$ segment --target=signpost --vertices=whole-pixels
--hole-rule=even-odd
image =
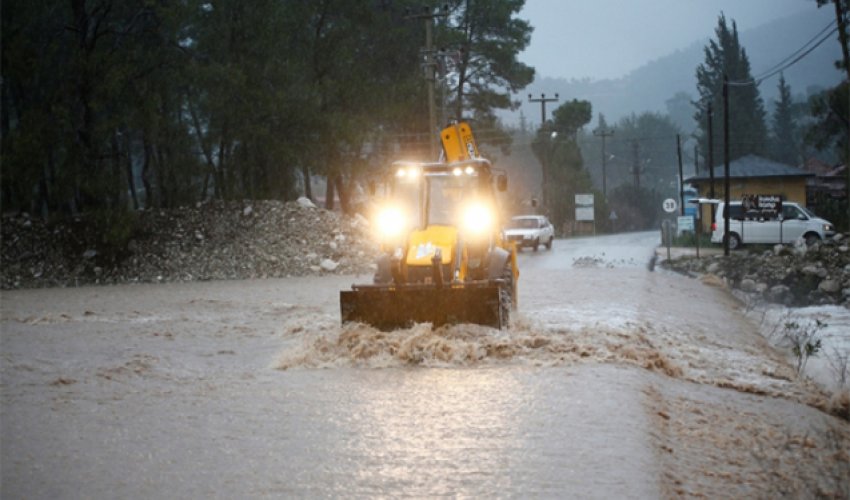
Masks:
[[[593,232],[595,236],[594,195],[592,194],[575,194],[575,218],[576,222],[591,222],[593,225]]]
[[[694,232],[695,228],[694,217],[689,215],[690,216],[677,216],[677,235],[680,235],[685,232]]]
[[[665,242],[664,242],[667,248],[667,259],[670,260],[671,256],[671,252],[672,236],[671,223],[670,219],[665,219],[662,223],[662,232],[664,236]],[[678,207],[676,200],[672,198],[668,198],[663,201],[662,206],[663,210],[667,213],[670,214],[674,213]]]

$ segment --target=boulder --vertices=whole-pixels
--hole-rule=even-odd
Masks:
[[[339,263],[334,261],[330,259],[323,259],[320,264],[320,268],[324,270],[325,271],[331,272],[335,270],[336,270],[339,265]]]
[[[818,290],[827,293],[836,293],[841,290],[841,285],[838,280],[830,279],[825,279],[820,282],[818,286]]]
[[[318,207],[308,198],[302,196],[297,199],[297,202],[300,207],[305,208],[309,208],[314,209]]]
[[[775,285],[769,289],[767,294],[769,299],[774,302],[780,303],[784,303],[790,296],[790,288],[785,285]]]
[[[739,286],[742,291],[749,293],[756,291],[756,282],[752,279],[748,278],[741,281]]]

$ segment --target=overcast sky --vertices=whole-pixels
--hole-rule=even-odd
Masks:
[[[735,20],[740,32],[774,20],[817,8],[814,0],[526,0],[526,4],[518,17],[528,20],[534,28],[529,48],[518,57],[521,61],[535,67],[537,76],[600,79],[621,77],[645,63],[686,47],[694,42],[713,37],[719,13],[724,12],[728,21]]]

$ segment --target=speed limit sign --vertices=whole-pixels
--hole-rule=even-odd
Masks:
[[[677,203],[675,199],[670,198],[663,200],[663,210],[668,213],[672,213],[676,211],[677,207]]]

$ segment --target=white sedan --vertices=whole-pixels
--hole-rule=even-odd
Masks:
[[[523,215],[513,217],[504,230],[504,239],[515,242],[518,248],[527,247],[532,247],[536,252],[540,245],[545,245],[546,249],[551,249],[554,238],[554,229],[547,217],[540,215]]]

